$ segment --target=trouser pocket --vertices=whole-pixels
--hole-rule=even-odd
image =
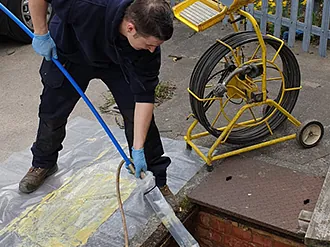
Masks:
[[[52,88],[57,88],[61,87],[65,79],[64,75],[53,61],[48,61],[45,59],[43,59],[39,72],[42,80],[42,83]],[[70,63],[67,59],[61,58],[59,58],[59,60],[64,67],[68,70],[70,65]]]

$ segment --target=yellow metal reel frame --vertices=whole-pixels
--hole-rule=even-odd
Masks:
[[[273,132],[268,123],[268,119],[274,114],[276,110],[280,111],[293,124],[298,127],[302,124],[280,105],[281,100],[283,99],[284,93],[288,91],[298,90],[302,87],[292,88],[284,88],[284,80],[282,72],[274,62],[276,58],[277,58],[284,43],[283,41],[273,36],[268,35],[282,43],[280,47],[271,60],[267,60],[267,52],[266,45],[259,27],[258,24],[252,15],[240,9],[236,9],[237,13],[247,18],[251,23],[256,33],[259,44],[251,60],[250,60],[245,63],[259,62],[262,64],[264,73],[262,75],[261,82],[262,102],[248,103],[241,108],[231,120],[227,116],[228,125],[217,129],[222,132],[222,133],[213,144],[206,155],[202,153],[200,149],[193,143],[193,140],[210,135],[210,132],[203,132],[195,134],[191,134],[198,123],[198,120],[194,120],[188,129],[185,137],[184,138],[187,144],[209,165],[214,161],[235,155],[286,141],[291,140],[296,138],[296,134],[293,134],[249,146],[217,155],[214,155],[216,148],[220,145],[225,143],[231,132],[234,128],[243,126],[250,127],[262,124],[266,124],[272,136]],[[266,68],[267,62],[277,67],[279,72],[281,73],[283,90],[282,88],[282,94],[278,103],[271,99],[267,99],[267,81]],[[276,109],[268,116],[264,118],[254,119],[238,123],[237,123],[239,119],[246,110],[251,110],[253,107],[267,105]],[[228,101],[223,104],[222,102],[222,98],[213,97],[213,98],[202,99],[198,97],[188,88],[189,93],[199,101],[219,100],[221,107],[216,119],[221,115],[221,113],[225,115],[224,108]],[[225,46],[230,50],[238,65],[241,65],[241,59],[238,54],[239,48],[235,51],[231,46],[220,40],[217,41]],[[261,59],[253,59],[257,53],[260,48],[261,50]],[[233,23],[234,32],[239,31],[236,23]],[[234,18],[230,12],[229,16],[232,21]],[[274,80],[278,78],[270,78],[268,80]],[[258,82],[256,79],[254,82]]]
[[[235,117],[231,120],[227,126],[217,129],[223,132],[221,134],[214,143],[209,150],[207,155],[204,155],[198,147],[194,144],[192,140],[196,139],[210,135],[210,132],[203,132],[195,134],[192,134],[193,129],[197,126],[199,120],[194,120],[188,129],[185,137],[184,138],[188,145],[192,147],[201,158],[205,161],[207,165],[211,165],[213,161],[221,159],[235,155],[245,152],[250,151],[271,145],[296,138],[296,134],[293,134],[271,140],[250,146],[231,151],[218,155],[213,156],[213,154],[218,146],[225,143],[231,132],[235,126],[240,126],[250,124],[252,120],[247,121],[239,123],[236,123],[243,113],[247,110],[253,107],[258,106],[265,105],[274,106],[278,110],[282,112],[288,119],[292,123],[298,127],[302,123],[295,118],[275,101],[270,99],[263,102],[253,103],[245,105],[236,113]],[[271,135],[273,133],[267,121],[265,123],[270,131]]]

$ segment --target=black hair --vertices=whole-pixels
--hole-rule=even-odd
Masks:
[[[126,10],[124,18],[129,21],[133,23],[138,34],[145,37],[153,36],[160,40],[164,41],[168,40],[172,37],[173,31],[173,13],[171,8],[169,4],[166,0],[135,0]]]

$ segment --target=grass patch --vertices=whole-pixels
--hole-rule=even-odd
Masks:
[[[191,209],[193,205],[190,201],[187,196],[185,196],[180,203],[180,207],[182,211],[187,212]]]
[[[172,98],[174,94],[175,89],[176,89],[175,85],[174,85],[169,82],[160,82],[157,86],[155,90],[155,103],[158,105]]]
[[[158,106],[167,100],[171,99],[173,97],[175,89],[176,89],[175,85],[174,85],[169,82],[160,82],[157,86],[155,90],[155,106]],[[102,94],[104,98],[105,103],[99,107],[101,113],[107,113],[111,112],[111,106],[115,104],[115,101],[110,91],[108,91]]]
[[[116,103],[115,102],[114,98],[110,91],[106,91],[108,92],[102,94],[103,98],[104,96],[105,103],[99,107],[101,113],[107,113],[111,112],[111,106]]]

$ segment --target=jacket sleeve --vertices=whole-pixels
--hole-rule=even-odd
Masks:
[[[65,22],[69,22],[70,21],[71,9],[72,5],[74,4],[76,0],[44,0],[49,3],[50,3],[54,12],[58,15],[61,20]]]
[[[148,51],[142,51],[143,55],[138,59],[132,62],[132,71],[131,69],[129,75],[130,86],[135,98],[135,102],[140,102],[155,103],[155,89],[159,82],[159,74],[161,61],[161,57],[160,48],[158,47],[152,54]]]

